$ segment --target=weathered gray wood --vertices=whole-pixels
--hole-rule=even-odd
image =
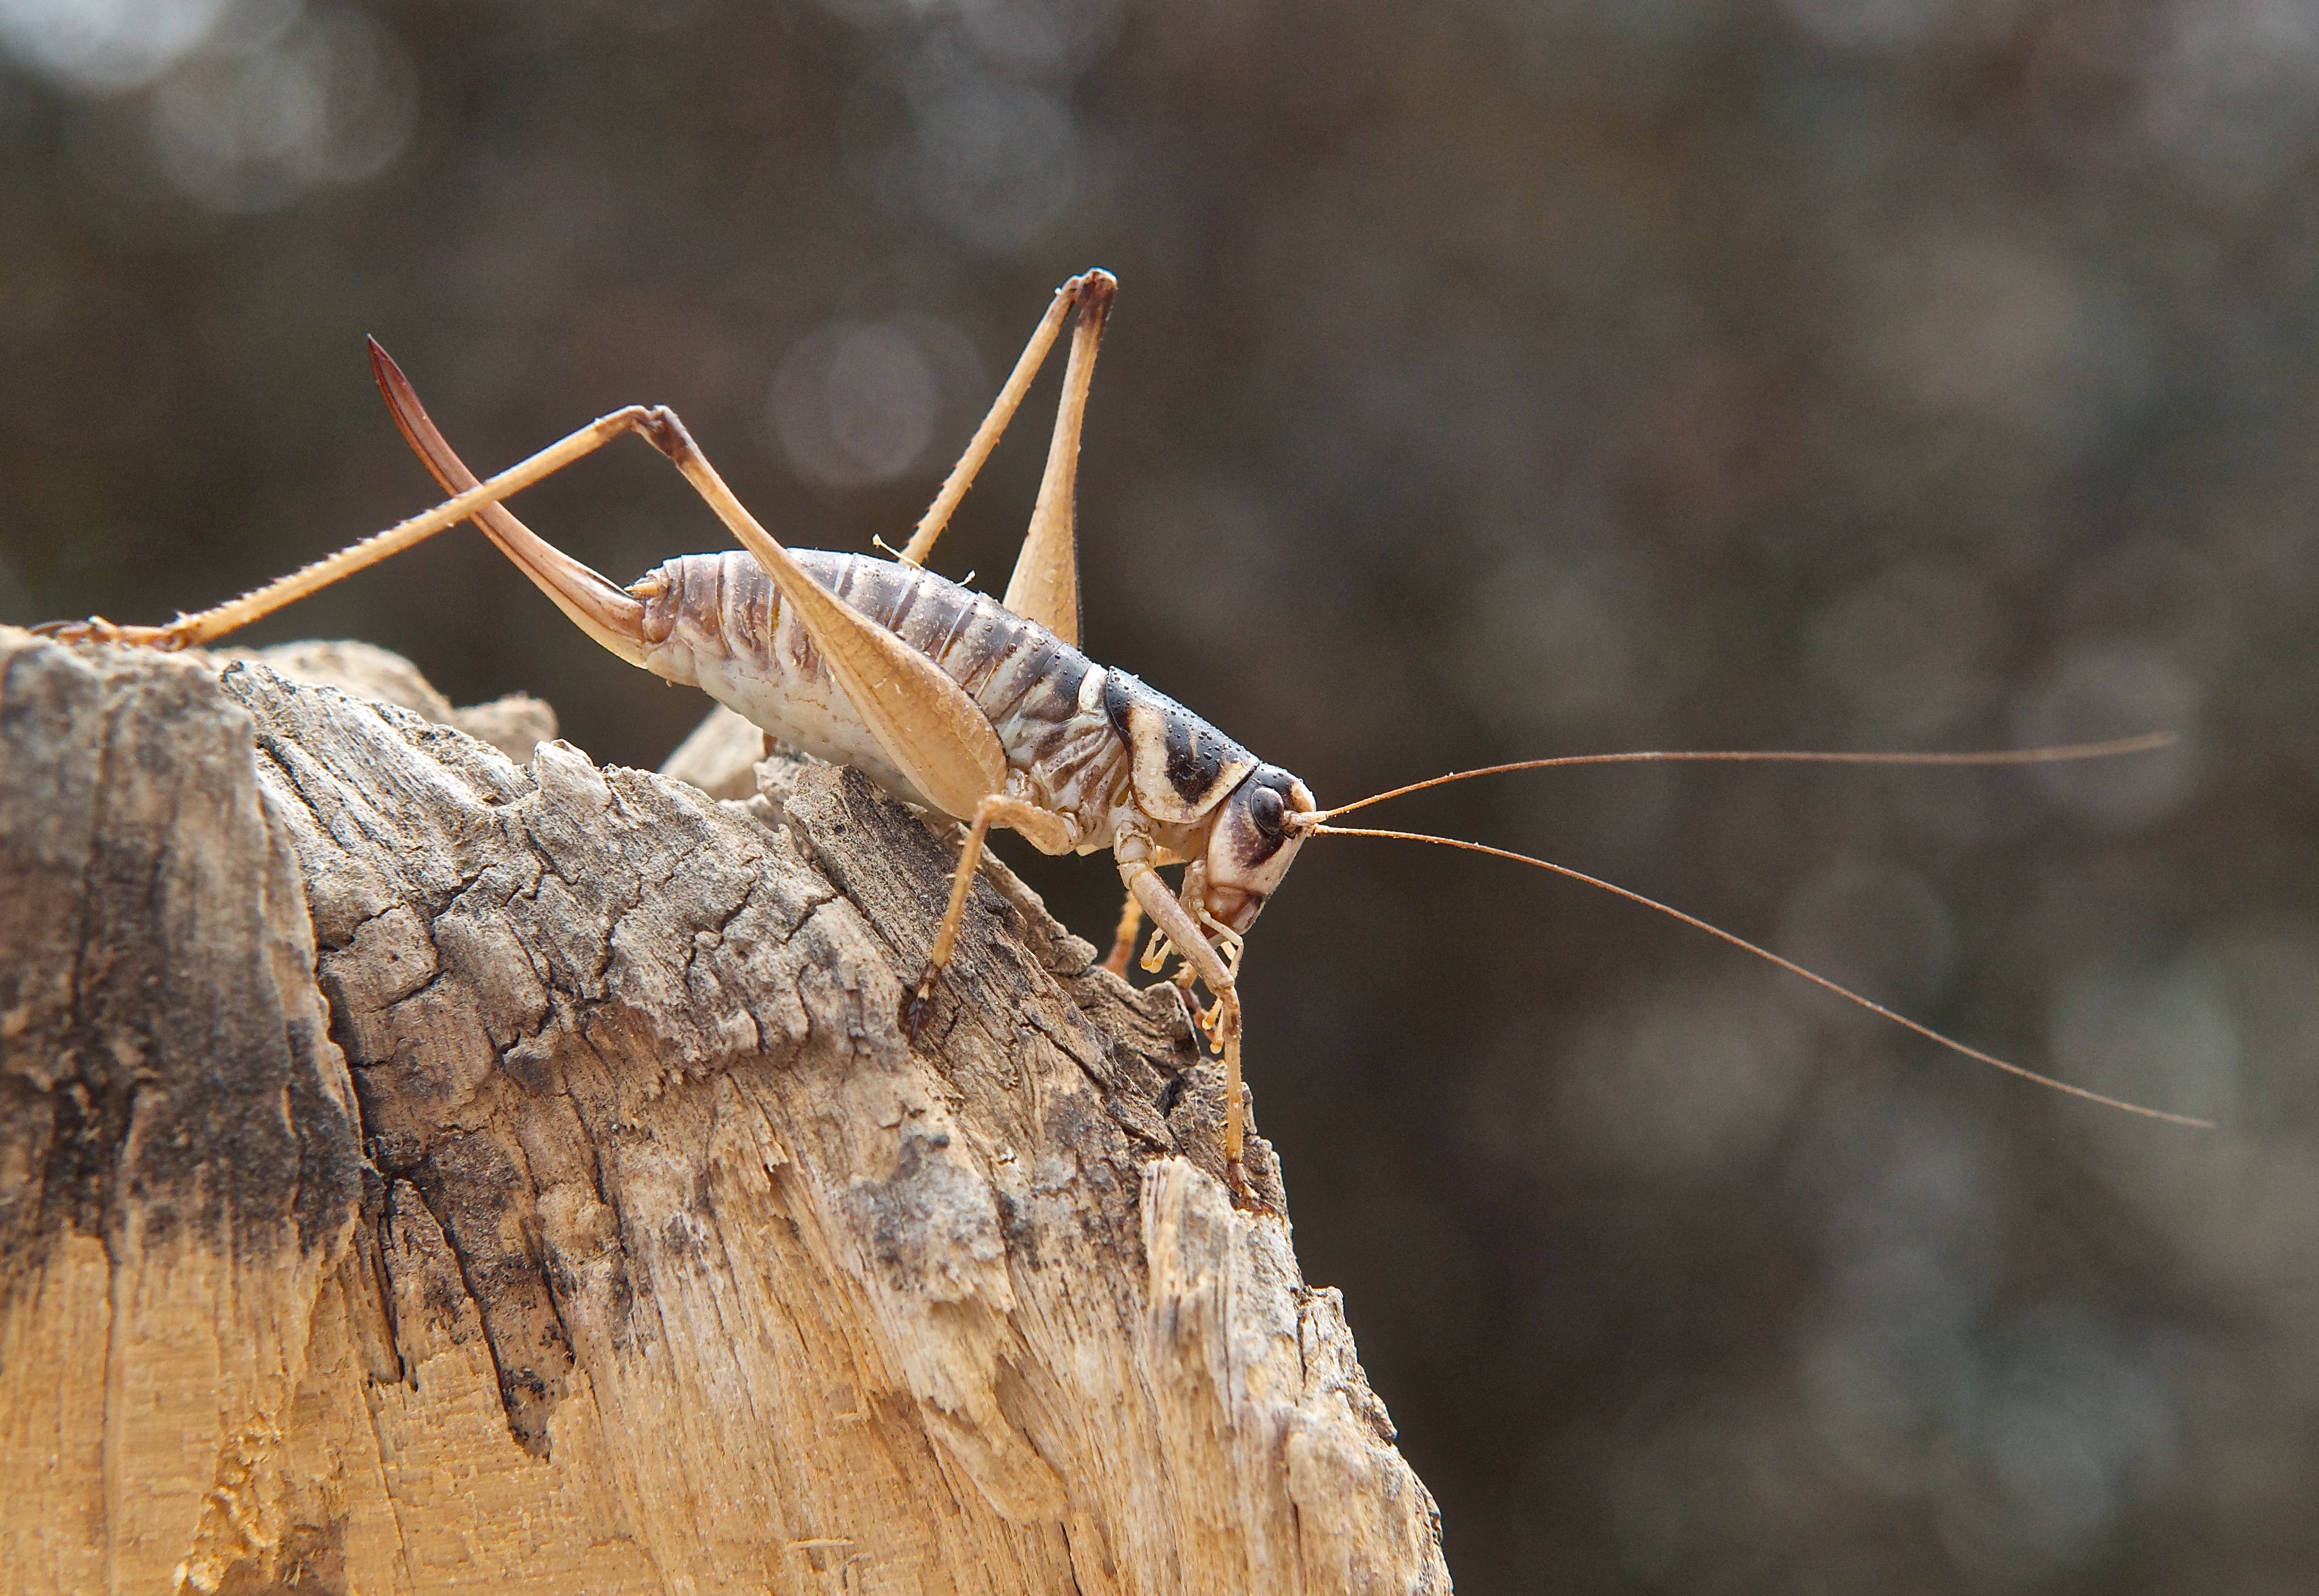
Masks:
[[[902,978],[925,957],[954,852],[853,773],[772,762],[745,804],[541,743],[528,766],[421,716],[272,672],[50,644],[0,627],[0,1590],[1185,1591],[1445,1591],[1434,1512],[1359,1371],[1336,1294],[1303,1285],[1284,1222],[1233,1213],[1219,1181],[1220,1090],[1172,987],[1132,991],[1003,872],[980,886],[931,1024],[914,1045],[897,1026]],[[1281,1202],[1270,1149],[1251,1141],[1256,1177]]]

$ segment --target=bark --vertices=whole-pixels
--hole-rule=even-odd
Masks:
[[[979,884],[932,1024],[915,1044],[898,1029],[900,988],[928,947],[954,850],[853,772],[773,762],[746,803],[541,742],[526,765],[436,720],[268,669],[50,644],[0,628],[0,1577],[12,1591],[1300,1591],[1447,1590],[1435,1512],[1359,1369],[1337,1294],[1304,1285],[1284,1221],[1232,1212],[1220,1180],[1220,1087],[1172,987],[1132,990],[1001,870]],[[1283,1202],[1269,1148],[1251,1140],[1252,1170]]]

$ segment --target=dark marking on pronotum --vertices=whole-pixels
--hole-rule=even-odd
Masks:
[[[1221,772],[1222,753],[1201,735],[1203,728],[1187,714],[1179,710],[1167,716],[1165,736],[1167,778],[1186,803],[1196,803],[1210,792]]]
[[[1188,821],[1209,810],[1258,762],[1250,753],[1186,708],[1123,672],[1114,669],[1105,673],[1104,695],[1105,715],[1115,735],[1132,754],[1139,800],[1150,815],[1164,820]]]
[[[1132,749],[1136,744],[1134,710],[1139,707],[1160,720],[1162,728],[1166,779],[1187,805],[1195,805],[1212,791],[1221,772],[1224,753],[1220,739],[1201,735],[1205,728],[1187,711],[1123,671],[1113,670],[1106,674],[1104,708],[1114,730]]]
[[[1114,731],[1123,743],[1132,747],[1133,741],[1130,716],[1136,694],[1143,690],[1141,682],[1123,670],[1109,669],[1105,675],[1104,690],[1104,707],[1106,717]]]

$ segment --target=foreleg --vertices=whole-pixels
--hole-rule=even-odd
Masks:
[[[1225,1165],[1228,1184],[1235,1204],[1253,1210],[1261,1208],[1248,1181],[1244,1167],[1244,1113],[1241,1056],[1241,1014],[1233,972],[1204,935],[1196,921],[1145,858],[1122,857],[1120,871],[1133,899],[1198,975],[1215,1000],[1216,1011],[1209,1029],[1224,1060],[1226,1077]]]

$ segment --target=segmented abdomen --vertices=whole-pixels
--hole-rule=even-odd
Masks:
[[[1103,670],[1041,626],[922,568],[860,555],[793,550],[797,561],[824,587],[923,654],[965,690],[992,723],[1011,767],[1025,773],[1042,807],[1081,819],[1084,848],[1109,845],[1108,815],[1125,791],[1126,753],[1103,710]],[[839,690],[807,632],[751,555],[734,551],[669,560],[636,588],[645,594],[646,667],[672,681],[699,687],[781,741],[831,762],[856,765],[889,791],[922,806],[926,801],[890,762]]]

